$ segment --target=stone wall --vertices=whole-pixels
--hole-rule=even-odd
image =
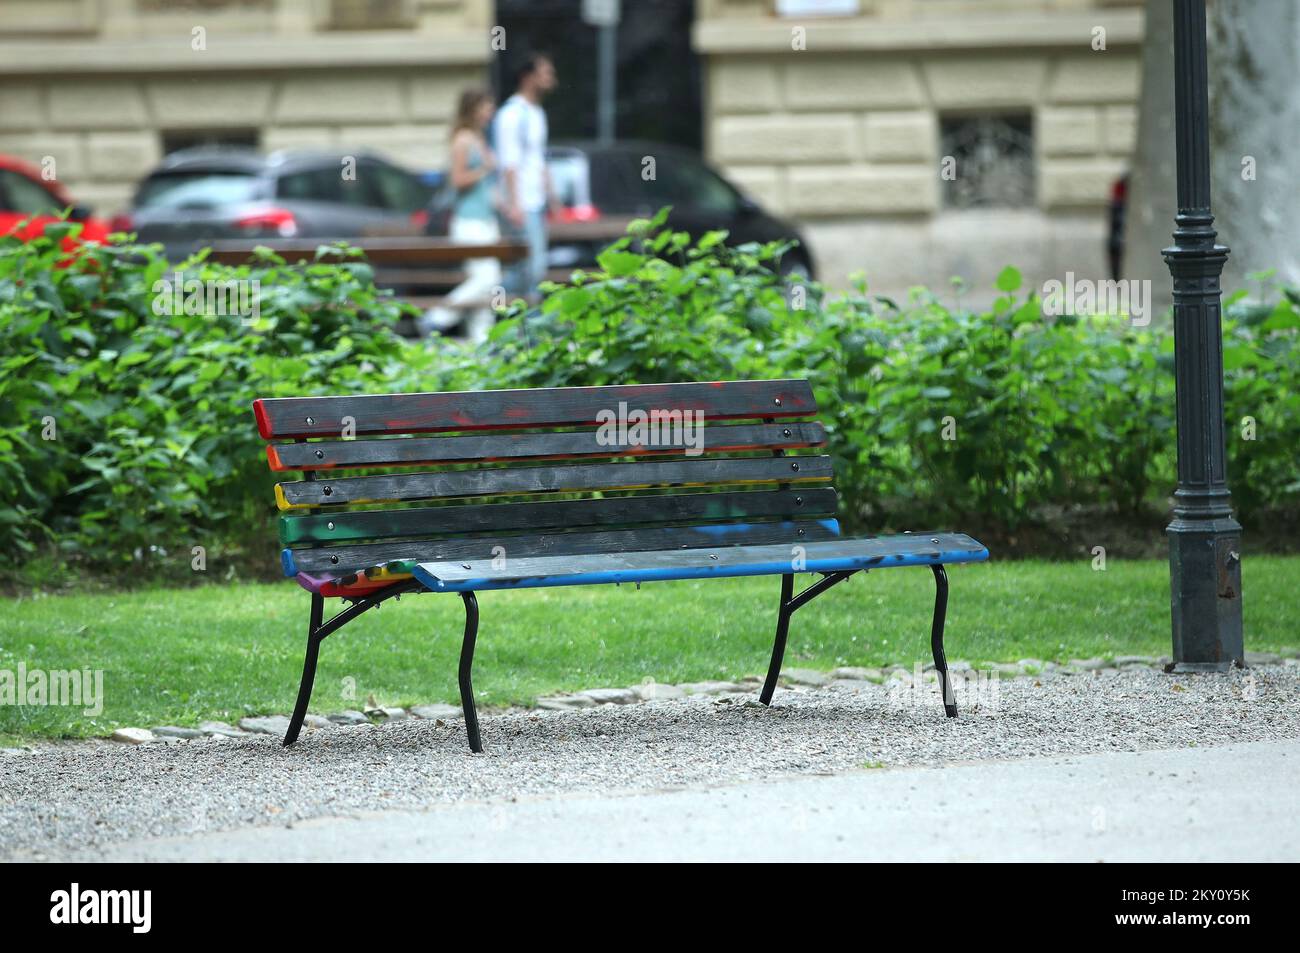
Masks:
[[[710,157],[755,198],[803,224],[824,280],[841,285],[849,273],[864,270],[873,286],[894,292],[916,283],[944,285],[953,274],[985,287],[1005,264],[1016,263],[1036,279],[1072,271],[1099,276],[1105,271],[1105,211],[1112,183],[1128,166],[1134,146],[1142,22],[1139,5],[1121,0],[964,0],[861,0],[859,16],[805,19],[776,16],[773,4],[754,0],[701,0],[695,45],[706,59],[706,148]],[[945,206],[940,129],[942,116],[1028,115],[1033,129],[1034,201],[1023,208],[952,209]],[[1105,29],[1105,49],[1093,49],[1098,27]]]

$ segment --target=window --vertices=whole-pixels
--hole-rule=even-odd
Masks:
[[[553,189],[560,203],[567,208],[590,205],[592,200],[589,193],[590,171],[587,158],[579,153],[559,153],[553,152],[548,154],[547,163]]]
[[[394,167],[372,163],[365,163],[359,171],[359,175],[370,179],[370,192],[378,192],[378,197],[383,207],[389,210],[402,213],[412,213],[426,206],[429,200],[429,191],[412,177]]]
[[[373,207],[379,205],[378,194],[370,189],[368,180],[363,171],[359,170],[357,177],[345,179],[342,167],[331,166],[287,174],[280,178],[277,187],[277,196],[286,199],[323,202],[361,207]]]
[[[327,7],[325,26],[336,29],[376,29],[409,27],[415,24],[415,12],[412,0],[330,0]]]
[[[660,204],[727,215],[734,214],[738,203],[735,191],[718,176],[694,159],[674,154],[665,156],[656,166],[657,182],[648,183]]]
[[[1027,114],[998,116],[975,116],[945,117],[941,120],[943,159],[944,206],[954,209],[1031,207],[1035,204],[1034,154],[1031,117]]]
[[[25,176],[9,170],[0,170],[0,207],[24,215],[53,215],[62,211],[57,200],[51,193]]]
[[[651,213],[666,205],[672,205],[677,212],[705,212],[726,215],[734,214],[738,206],[738,196],[732,187],[693,156],[681,151],[664,149],[654,152],[654,178],[645,178],[646,157],[639,154],[620,154],[617,161],[634,208],[644,213]]]
[[[254,201],[261,197],[261,181],[254,175],[236,172],[199,170],[155,174],[148,178],[141,186],[135,198],[135,206],[142,208],[202,209]]]

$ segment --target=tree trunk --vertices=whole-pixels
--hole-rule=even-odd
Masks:
[[[1223,278],[1225,292],[1248,286],[1247,274],[1275,269],[1276,280],[1300,287],[1300,186],[1296,179],[1300,146],[1300,2],[1262,3],[1257,0],[1212,0],[1209,12],[1209,72],[1211,115],[1212,197],[1220,241],[1232,249]],[[1253,293],[1259,285],[1249,282]]]
[[[1153,316],[1160,320],[1172,305],[1171,277],[1160,251],[1171,244],[1176,210],[1176,182],[1174,102],[1173,0],[1148,0],[1146,8],[1137,145],[1129,188],[1122,273],[1125,278],[1151,281]]]

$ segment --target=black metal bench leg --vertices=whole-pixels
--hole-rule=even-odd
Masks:
[[[765,706],[770,704],[780,673],[787,641],[790,617],[793,611],[790,605],[792,599],[794,578],[793,574],[783,574],[782,582],[779,613],[773,650],[768,671],[759,699]]]
[[[944,565],[938,564],[931,567],[935,578],[936,586],[936,595],[931,638],[932,650],[946,716],[954,719],[957,715],[957,709],[943,645],[943,637],[945,624],[948,593],[948,582]]]
[[[854,575],[859,570],[848,570],[822,574],[822,578],[803,590],[797,595],[793,594],[794,574],[783,574],[781,601],[778,618],[778,625],[769,670],[759,697],[763,704],[770,704],[780,673],[787,641],[790,618],[801,607],[827,590]]]
[[[314,593],[312,597],[306,654],[298,698],[283,743],[285,747],[292,745],[298,738],[306,715],[312,692],[318,657],[319,646],[322,639],[318,633],[322,622],[324,598],[319,594]]]
[[[461,593],[466,613],[465,629],[459,668],[459,686],[466,728],[470,747],[473,752],[479,753],[483,751],[473,692],[471,674],[478,623],[478,607],[475,594],[471,591]]]

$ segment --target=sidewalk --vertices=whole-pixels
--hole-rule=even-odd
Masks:
[[[1294,813],[1295,792],[1300,786],[1300,740],[1153,751],[1104,753],[926,768],[867,769],[841,774],[619,796],[580,795],[454,803],[423,811],[390,811],[352,817],[308,820],[289,827],[261,827],[115,844],[102,859],[138,861],[426,860],[635,861],[889,860],[948,861],[1033,860],[1109,861],[1294,861],[1300,858],[1300,821]]]

